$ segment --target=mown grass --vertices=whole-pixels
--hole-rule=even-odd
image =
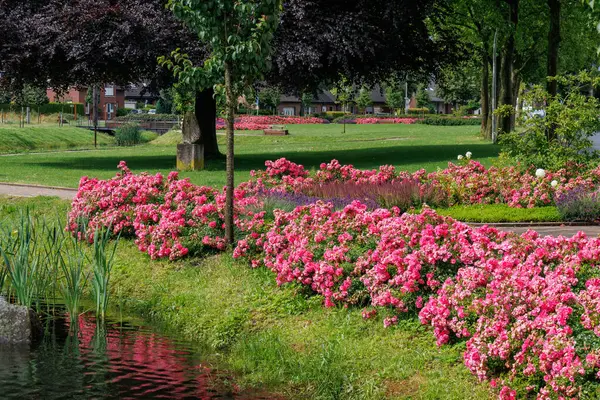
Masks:
[[[44,125],[27,125],[22,128],[15,124],[7,125],[0,124],[0,153],[19,153],[33,151],[66,150],[69,149],[94,149],[94,135],[92,131],[67,125],[62,127],[48,124]],[[103,147],[109,146],[114,144],[114,140],[111,136],[101,133],[97,136],[98,146]]]
[[[158,323],[177,336],[194,341],[206,355],[205,361],[233,372],[236,384],[244,388],[256,388],[293,399],[489,399],[493,397],[488,386],[477,382],[462,364],[462,344],[438,349],[431,331],[419,323],[414,315],[402,320],[398,326],[385,329],[380,318],[364,321],[358,308],[323,308],[321,297],[312,295],[303,288],[295,285],[277,287],[273,273],[265,269],[253,269],[225,254],[202,259],[198,258],[175,262],[151,260],[137,249],[132,240],[120,240],[111,282],[114,302]],[[55,211],[66,212],[69,202],[51,198],[24,199],[0,197],[0,219],[10,218],[26,208],[36,215],[54,215]]]
[[[483,223],[523,222],[555,222],[562,221],[561,215],[556,207],[550,206],[546,207],[524,208],[512,208],[505,204],[499,204],[481,205],[477,204],[475,205],[463,205],[440,209],[435,209],[439,214],[453,217],[458,220],[466,222]]]
[[[489,166],[497,156],[499,148],[478,138],[479,128],[474,126],[454,127],[437,127],[421,125],[348,125],[346,134],[341,133],[341,126],[336,124],[326,125],[289,125],[290,135],[283,137],[265,136],[251,132],[240,132],[236,140],[236,158],[235,162],[237,182],[248,179],[250,170],[264,168],[264,161],[284,157],[313,169],[318,168],[321,163],[336,159],[343,163],[352,164],[359,168],[376,168],[384,164],[391,164],[399,169],[413,171],[424,168],[430,171],[440,168],[444,168],[460,154],[471,151],[476,159]],[[82,175],[104,178],[114,176],[118,162],[124,159],[134,172],[167,173],[175,168],[176,145],[172,140],[176,134],[172,133],[170,139],[160,142],[164,137],[158,138],[150,144],[128,148],[112,148],[108,151],[91,151],[83,153],[59,153],[36,155],[21,155],[13,157],[0,157],[0,181],[76,187]],[[189,177],[194,183],[218,187],[225,185],[225,160],[208,161],[205,171],[181,173],[182,177]],[[218,141],[223,152],[225,144],[225,137],[219,134]]]

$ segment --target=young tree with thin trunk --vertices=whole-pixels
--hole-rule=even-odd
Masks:
[[[173,55],[175,62],[170,65],[179,81],[205,88],[210,88],[218,84],[224,84],[226,96],[227,175],[225,221],[226,229],[226,240],[232,245],[234,237],[234,116],[238,95],[262,77],[269,67],[269,59],[271,51],[271,40],[277,27],[282,6],[281,0],[204,0],[200,2],[187,0],[170,0],[168,6],[177,18],[181,19],[189,28],[197,34],[200,41],[208,46],[210,53],[202,66],[194,66],[187,57],[176,51]]]

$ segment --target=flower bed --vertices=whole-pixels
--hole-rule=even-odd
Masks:
[[[530,169],[524,172],[513,166],[500,168],[496,167],[486,168],[478,162],[470,159],[470,152],[467,157],[459,156],[462,161],[458,164],[449,163],[446,169],[428,173],[424,169],[411,174],[405,171],[396,171],[393,166],[382,166],[377,170],[359,170],[350,165],[342,165],[336,160],[321,164],[318,171],[300,176],[293,173],[272,174],[271,169],[268,165],[266,171],[253,171],[252,175],[254,180],[247,185],[253,186],[277,188],[311,195],[325,187],[338,185],[340,190],[352,195],[357,192],[372,193],[381,204],[387,206],[400,205],[381,200],[390,199],[399,193],[402,182],[415,182],[418,187],[419,196],[414,196],[414,206],[421,206],[425,194],[435,189],[437,195],[425,197],[438,203],[426,203],[432,206],[445,206],[479,204],[505,204],[517,208],[530,208],[554,204],[555,198],[577,188],[593,189],[600,183],[600,167],[592,170],[582,171],[579,166],[552,172]],[[335,197],[346,197],[338,192]],[[363,190],[357,190],[357,185],[361,185]]]
[[[324,297],[324,306],[362,306],[364,318],[381,318],[386,328],[397,323],[400,317],[418,317],[422,323],[431,326],[439,346],[465,341],[464,364],[479,378],[498,388],[500,399],[529,398],[595,398],[600,388],[600,239],[579,234],[571,238],[542,237],[531,231],[520,236],[488,227],[474,228],[426,208],[419,214],[403,213],[398,207],[382,208],[333,196],[339,204],[318,200],[327,194],[339,195],[338,188],[350,185],[362,194],[372,185],[404,185],[414,192],[415,185],[435,185],[453,201],[465,203],[494,202],[507,199],[518,208],[552,200],[553,195],[572,187],[598,184],[598,169],[579,175],[565,170],[552,173],[540,170],[519,174],[515,168],[486,168],[473,160],[430,174],[421,171],[411,174],[384,165],[377,170],[361,170],[332,161],[313,173],[286,159],[266,162],[266,170],[253,172],[253,179],[235,189],[235,223],[239,240],[233,252],[234,257],[245,259],[254,267],[264,266],[275,273],[278,284],[297,283]],[[171,259],[225,249],[223,222],[224,192],[191,184],[172,173],[165,179],[162,175],[132,174],[122,161],[119,174],[106,181],[82,178],[69,218],[67,229],[89,239],[96,228],[109,228],[116,234],[133,236],[139,249],[154,258],[167,257]],[[279,196],[300,204],[288,211],[273,210],[273,219],[265,218],[265,198]],[[313,198],[302,191],[321,189]]]
[[[493,386],[500,385],[500,399],[535,396],[540,399],[578,397],[582,390],[598,390],[600,369],[600,239],[590,239],[581,234],[571,238],[541,238],[531,231],[520,236],[485,227],[476,229],[448,218],[441,217],[428,209],[419,215],[404,214],[400,216],[397,209],[369,211],[357,201],[340,211],[334,211],[331,204],[320,203],[302,206],[289,213],[278,212],[270,230],[240,241],[234,253],[234,257],[247,257],[254,268],[263,265],[275,272],[279,284],[296,282],[323,296],[328,307],[338,304],[366,306],[362,315],[369,319],[380,313],[385,326],[396,324],[401,314],[418,313],[422,323],[432,325],[439,345],[466,339],[465,364],[480,380],[490,380]]]
[[[313,117],[271,116],[252,116],[244,115],[235,119],[234,128],[236,130],[262,130],[267,129],[272,125],[284,125],[307,124],[321,124],[328,123],[328,121],[324,119]],[[223,118],[218,118],[216,124],[217,130],[225,129],[226,122]]]
[[[375,117],[371,118],[356,118],[356,124],[414,124],[419,120],[416,118],[408,118],[410,117],[402,118],[384,118]]]

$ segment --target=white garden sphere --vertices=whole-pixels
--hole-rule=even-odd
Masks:
[[[539,178],[543,178],[547,175],[546,174],[545,170],[540,168],[536,170],[535,175]]]
[[[462,160],[464,158],[463,155],[458,155],[457,159],[460,160]]]
[[[472,153],[469,151],[468,153],[467,151],[465,155],[467,159],[470,159],[472,157]]]
[[[551,186],[554,188],[558,186],[558,182],[557,180],[553,180],[551,183]]]

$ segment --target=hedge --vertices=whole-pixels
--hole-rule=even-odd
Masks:
[[[417,123],[422,124],[428,125],[445,126],[464,126],[468,125],[470,126],[481,125],[481,118],[472,118],[450,117],[429,117],[422,119],[418,120]]]
[[[61,112],[68,114],[72,114],[73,110],[72,105],[76,107],[78,115],[85,115],[85,108],[84,104],[78,103],[48,103],[39,106],[35,105],[30,106],[31,111],[35,112],[39,111],[41,115],[57,114]],[[0,104],[0,110],[9,111],[20,112],[20,107],[16,105],[12,104]]]
[[[117,121],[134,121],[138,122],[153,121],[177,121],[179,118],[179,116],[175,114],[130,114],[125,116],[120,116],[114,119]]]

